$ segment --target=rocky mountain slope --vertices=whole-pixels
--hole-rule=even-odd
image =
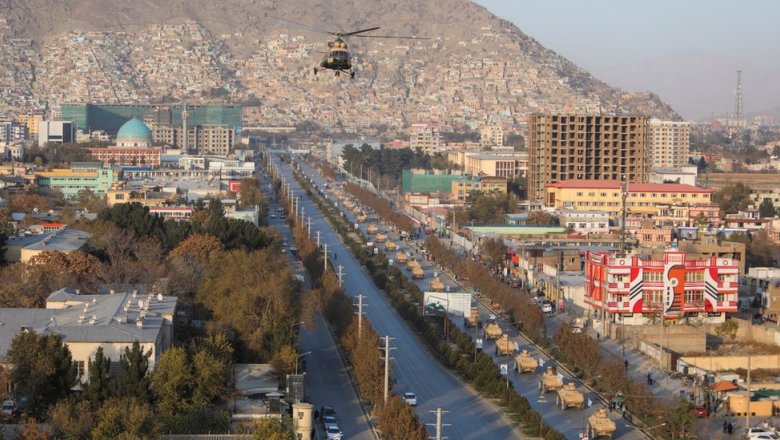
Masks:
[[[241,102],[254,105],[246,112],[250,123],[293,125],[309,120],[335,130],[366,132],[405,127],[414,122],[431,122],[455,130],[487,123],[522,124],[526,115],[536,111],[645,114],[671,119],[678,115],[652,93],[628,93],[605,84],[483,8],[466,0],[222,0],[218,2],[210,0],[0,0],[0,56],[11,61],[10,69],[0,72],[0,115],[73,102],[115,102],[124,103],[169,101],[208,102]],[[312,75],[329,36],[312,32],[311,27],[328,30],[351,30],[381,25],[378,34],[426,36],[426,40],[405,40],[353,38],[349,41],[358,74],[353,81],[330,74]],[[275,18],[282,17],[307,26],[299,26]]]

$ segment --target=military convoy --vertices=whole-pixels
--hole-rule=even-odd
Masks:
[[[584,395],[577,390],[573,382],[569,382],[557,391],[556,404],[558,406],[563,410],[574,407],[579,408],[584,408]]]
[[[606,437],[612,439],[616,430],[616,424],[608,416],[606,409],[600,408],[588,418],[588,439],[594,439],[602,437]]]
[[[503,333],[502,329],[496,321],[492,320],[484,327],[485,339],[497,339],[501,337]]]
[[[400,251],[396,253],[396,261],[400,264],[404,264],[408,261],[408,257],[406,253],[402,251]]]
[[[385,245],[385,250],[391,252],[396,250],[397,249],[397,245],[393,242],[389,240],[387,240],[384,245]]]
[[[479,311],[477,307],[471,307],[469,316],[465,321],[465,325],[468,327],[478,327],[479,325]]]
[[[445,288],[444,284],[439,277],[435,277],[430,281],[429,285],[430,291],[435,292],[443,292]]]
[[[539,383],[539,389],[541,394],[545,394],[549,391],[556,391],[560,390],[563,386],[563,380],[558,376],[553,368],[548,367],[545,371]]]
[[[510,355],[514,352],[515,348],[514,342],[510,340],[508,334],[502,334],[500,338],[496,342],[496,355]]]
[[[412,268],[412,277],[415,279],[423,279],[424,277],[424,271],[421,266],[418,264]]]
[[[524,349],[515,357],[515,370],[522,373],[528,372],[533,373],[535,372],[538,366],[538,362],[531,354],[528,350]]]
[[[357,215],[357,222],[362,223],[366,222],[367,221],[367,217],[365,214],[361,213]]]
[[[373,224],[369,224],[367,228],[367,233],[370,234],[376,234],[378,231],[378,229],[377,225],[372,223]]]

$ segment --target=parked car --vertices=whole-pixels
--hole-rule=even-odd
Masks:
[[[326,431],[331,427],[334,427],[338,429],[337,423],[337,419],[333,416],[323,416],[322,418],[322,422],[324,427]]]
[[[3,401],[1,408],[0,406],[0,411],[5,418],[10,418],[19,415],[19,410],[16,401],[12,399],[7,399]]]
[[[695,407],[691,409],[691,412],[695,414],[696,416],[700,418],[704,418],[708,416],[708,412],[707,409],[702,406],[695,406]]]
[[[321,406],[320,409],[320,416],[324,417],[327,416],[331,416],[335,417],[336,416],[336,412],[334,408],[330,406]]]
[[[541,304],[541,308],[542,312],[548,314],[553,312],[553,307],[551,303],[549,302],[544,302]]]
[[[410,392],[404,393],[403,397],[405,402],[411,406],[416,406],[417,404],[417,399],[415,394]]]
[[[342,432],[340,430],[337,426],[331,426],[327,428],[326,429],[327,440],[341,440],[343,436]]]
[[[763,433],[757,433],[749,435],[748,439],[753,440],[780,440],[780,435],[770,432],[767,432]]]

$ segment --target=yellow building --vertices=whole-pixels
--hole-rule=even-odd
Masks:
[[[29,135],[37,137],[39,130],[40,125],[43,120],[43,115],[39,114],[19,114],[16,119],[18,122],[23,123],[27,125]]]
[[[503,128],[499,125],[490,125],[484,126],[480,129],[480,142],[481,146],[489,147],[494,146],[500,147],[504,145],[504,132]]]
[[[475,191],[481,191],[485,193],[494,193],[507,194],[507,179],[502,177],[481,177],[467,180],[452,180],[452,190],[451,194],[453,198],[460,200],[465,200],[470,192]]]
[[[161,207],[175,202],[177,198],[176,194],[165,193],[161,192],[159,187],[149,188],[134,186],[129,186],[126,181],[120,181],[113,184],[106,197],[108,206],[111,207],[117,204],[126,203],[139,203],[146,207]]]
[[[509,179],[513,179],[519,176],[526,176],[528,169],[528,153],[517,151],[488,151],[484,152],[468,151],[449,151],[447,154],[448,161],[460,167],[467,174],[474,176],[480,175],[502,177]]]
[[[568,180],[547,185],[546,190],[545,205],[560,209],[585,210],[602,210],[614,215],[622,212],[622,197],[621,182],[613,180]],[[657,214],[657,205],[675,203],[704,204],[710,204],[712,195],[716,191],[683,184],[627,183],[628,196],[626,202],[626,207],[629,214],[633,214],[651,216]]]

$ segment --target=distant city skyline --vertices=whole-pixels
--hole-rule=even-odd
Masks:
[[[653,91],[686,119],[706,119],[711,115],[726,116],[732,111],[737,70],[742,70],[744,111],[746,115],[780,107],[780,34],[776,21],[780,14],[780,2],[769,0],[747,0],[740,2],[721,0],[656,0],[649,2],[610,0],[554,0],[538,1],[516,0],[474,0],[498,16],[514,23],[521,31],[590,72],[597,78],[628,91]]]

